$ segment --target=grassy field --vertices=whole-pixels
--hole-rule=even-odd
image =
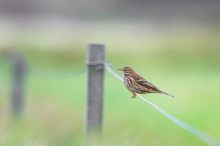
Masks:
[[[44,49],[45,46],[35,44],[32,40],[19,45],[24,49],[20,50],[27,58],[29,65],[26,83],[25,107],[24,112],[21,118],[16,119],[11,116],[9,104],[10,96],[11,78],[10,65],[7,58],[2,55],[4,49],[1,49],[0,70],[0,145],[5,146],[58,146],[62,145],[67,146],[78,146],[83,145],[83,125],[86,84],[86,73],[74,74],[74,72],[81,71],[85,67],[84,62],[85,58],[84,51],[86,40],[61,48]],[[147,41],[142,39],[129,44],[124,40],[119,42],[111,43],[107,40],[107,61],[112,63],[114,69],[124,66],[131,66],[154,84],[162,89],[175,95],[177,99],[172,99],[168,97],[154,94],[144,95],[144,97],[157,104],[173,115],[219,139],[220,139],[220,119],[219,115],[220,111],[220,92],[219,88],[220,78],[219,76],[220,72],[219,64],[220,60],[219,39],[216,37],[210,38],[194,36],[190,38],[176,37],[164,38]],[[206,146],[203,142],[175,125],[150,106],[138,99],[131,99],[131,94],[125,88],[122,83],[114,78],[106,72],[105,77],[104,114],[103,141],[101,145],[106,146],[139,146],[143,145],[152,146]]]

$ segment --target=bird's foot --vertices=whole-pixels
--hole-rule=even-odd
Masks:
[[[130,98],[136,98],[136,94],[137,95],[134,91],[133,94],[134,95]]]

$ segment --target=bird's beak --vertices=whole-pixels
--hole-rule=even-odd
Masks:
[[[119,69],[121,68],[117,69],[118,70],[123,71],[123,69]]]

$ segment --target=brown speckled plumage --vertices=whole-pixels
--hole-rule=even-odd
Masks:
[[[164,94],[169,96],[174,97],[174,96],[162,91],[151,83],[146,80],[138,74],[130,67],[123,67],[122,69],[118,69],[122,71],[123,71],[124,75],[123,80],[123,82],[127,89],[133,93],[133,98],[136,97],[136,93],[140,94],[155,93],[159,93]]]

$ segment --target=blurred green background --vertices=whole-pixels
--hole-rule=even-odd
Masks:
[[[140,0],[136,3],[126,0],[107,2],[94,1],[92,5],[88,6],[86,1],[79,2],[59,1],[38,2],[38,4],[26,1],[15,2],[11,0],[8,2],[4,1],[0,2],[2,8],[0,32],[0,145],[5,146],[76,146],[84,145],[84,116],[86,89],[86,72],[82,73],[85,67],[86,46],[90,43],[102,43],[106,45],[106,61],[112,63],[114,69],[129,65],[151,82],[163,90],[176,96],[174,100],[165,96],[155,94],[143,95],[147,98],[178,118],[208,133],[214,137],[220,140],[220,106],[219,90],[220,80],[220,44],[219,21],[216,16],[217,12],[216,5],[220,6],[216,0],[204,3],[186,1],[185,3],[167,1],[166,5],[161,1],[154,2],[149,0],[145,2]],[[106,72],[105,76],[103,138],[101,145],[106,146],[139,146],[143,145],[154,146],[206,146],[203,142],[172,123],[150,106],[138,99],[131,99],[131,94],[121,83]],[[9,57],[4,54],[9,51],[15,51],[23,54],[27,61],[28,65],[25,87],[25,106],[21,117],[17,119],[12,116],[10,105],[12,78],[12,72]],[[89,145],[97,145],[95,141]],[[11,8],[17,8],[14,12]],[[72,10],[72,6],[77,9]]]

